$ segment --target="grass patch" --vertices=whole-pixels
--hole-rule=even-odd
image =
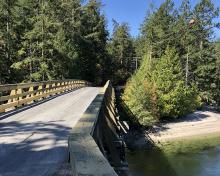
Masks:
[[[220,133],[216,134],[211,134],[204,136],[200,136],[187,138],[174,140],[172,141],[160,143],[158,147],[165,153],[168,154],[180,154],[193,153],[197,153],[200,151],[207,150],[215,147],[220,146]]]

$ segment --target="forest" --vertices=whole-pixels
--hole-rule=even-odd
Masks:
[[[220,28],[220,24],[215,20],[219,15],[219,8],[210,0],[202,0],[192,7],[189,0],[183,0],[181,5],[177,7],[172,0],[166,0],[157,8],[152,7],[146,10],[146,16],[140,28],[140,33],[138,37],[131,37],[128,23],[119,23],[113,19],[114,30],[112,34],[106,29],[107,21],[105,16],[102,12],[102,3],[97,0],[90,0],[86,3],[79,0],[0,0],[0,84],[67,79],[81,79],[89,81],[97,85],[103,85],[106,80],[111,80],[114,86],[126,86],[122,99],[137,118],[141,124],[149,126],[163,119],[170,118],[178,118],[206,105],[220,106],[220,41],[215,38],[214,29]]]

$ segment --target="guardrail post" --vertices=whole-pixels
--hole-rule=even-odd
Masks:
[[[50,88],[49,90],[50,86],[49,84],[46,84],[45,90],[46,88],[45,92],[46,94],[44,98],[48,97],[49,96]]]
[[[33,92],[34,91],[34,87],[33,86],[29,87],[28,93],[29,92]],[[34,93],[32,93],[28,95],[27,94],[26,98],[30,98],[34,97]],[[29,102],[26,103],[28,104],[33,102],[33,100]],[[37,93],[36,94],[37,96]]]
[[[60,85],[61,87],[61,83],[59,82],[57,83],[55,84],[57,84],[56,87],[57,87],[56,90],[60,90],[61,89]],[[61,92],[58,92],[55,94],[59,94]]]
[[[69,90],[72,90],[72,81],[69,81]]]
[[[35,94],[38,96],[42,95],[44,93],[42,92],[43,90],[42,91],[43,87],[41,84],[39,87],[38,85],[38,90],[39,92]],[[40,99],[42,99],[41,97]]]
[[[11,90],[10,95],[11,96],[16,95],[16,90]],[[9,98],[8,103],[11,103],[17,100],[14,98],[11,99],[10,100]]]
[[[56,83],[53,83],[51,86],[51,92],[54,92],[56,89]],[[52,94],[52,95],[56,95],[54,94],[56,93]]]
[[[19,107],[23,105],[19,103],[19,100],[22,100],[23,98],[24,97],[20,96],[16,99],[18,100],[18,104],[17,107]],[[16,93],[17,95],[21,95],[23,91],[21,88],[19,89],[18,89]]]
[[[68,91],[68,82],[64,82],[65,87],[64,85],[64,90],[65,92]]]

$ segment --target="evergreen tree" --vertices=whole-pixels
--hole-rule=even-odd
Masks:
[[[197,90],[195,86],[186,86],[182,71],[179,57],[174,48],[167,47],[163,56],[158,60],[153,60],[149,57],[145,57],[142,63],[140,68],[134,76],[129,80],[127,84],[123,95],[123,99],[127,105],[142,125],[150,126],[156,122],[160,119],[169,118],[176,118],[187,114],[194,111],[198,107],[201,105],[200,99],[198,95]]]
[[[59,24],[59,29],[55,40],[56,46],[56,48],[58,48],[60,52],[60,56],[59,57],[60,63],[57,64],[57,66],[60,66],[60,72],[62,72],[63,77],[68,78],[81,78],[80,73],[80,68],[78,62],[80,62],[80,54],[82,46],[82,32],[83,26],[82,22],[83,16],[83,8],[81,4],[80,0],[76,0],[72,1],[72,0],[62,0],[55,2],[53,4],[53,9],[57,9],[55,11],[56,17],[60,25]]]
[[[215,47],[215,55],[216,61],[215,66],[216,64],[216,69],[214,74],[215,82],[214,80],[215,84],[213,84],[212,89],[212,94],[214,98],[213,98],[215,102],[214,103],[218,105],[220,105],[220,95],[219,97],[220,93],[220,40],[218,40],[214,43]]]
[[[49,1],[45,0],[35,1],[22,0],[12,1],[2,1],[1,6],[1,28],[0,32],[1,36],[0,49],[1,56],[0,61],[2,67],[1,71],[1,82],[12,82],[13,78],[18,81],[36,81],[56,79],[71,78],[85,79],[92,82],[101,83],[106,77],[104,71],[107,70],[106,64],[108,56],[106,48],[107,38],[108,33],[105,28],[105,18],[100,11],[100,3],[94,0],[89,1],[86,5],[82,5],[80,0],[69,0]],[[12,71],[17,72],[16,76],[13,76]]]
[[[159,112],[161,117],[178,117],[194,111],[200,104],[196,88],[194,86],[190,87],[185,85],[184,79],[179,57],[175,50],[176,49],[170,48],[169,47],[165,50],[165,54],[157,61],[156,67],[152,74],[152,79],[155,83],[157,85],[158,103]]]
[[[5,0],[1,0],[0,3],[0,62],[1,66],[0,71],[0,83],[10,83],[14,82],[15,74],[14,70],[9,67],[16,61],[16,57],[17,41],[18,37],[15,29],[16,29],[17,24],[16,19],[17,21],[16,10],[16,6],[17,0],[10,0],[12,1]]]
[[[54,42],[58,27],[57,21],[54,17],[53,9],[51,9],[51,2],[45,0],[37,1],[28,2],[28,8],[35,7],[29,17],[28,21],[31,21],[31,29],[25,32],[23,38],[22,46],[18,52],[21,61],[15,63],[13,66],[14,68],[22,70],[26,70],[30,74],[25,74],[25,80],[36,81],[46,80],[50,80],[55,78],[56,70],[54,67],[55,65],[57,50],[54,45]]]
[[[219,9],[215,7],[211,0],[202,0],[196,5],[194,9],[190,8],[190,0],[183,0],[179,9],[173,9],[173,1],[167,0],[159,7],[159,9],[150,14],[143,23],[142,28],[141,45],[145,47],[146,49],[139,50],[141,54],[146,53],[150,53],[151,58],[161,58],[165,50],[168,45],[175,47],[180,57],[182,72],[184,72],[185,84],[188,86],[196,84],[204,101],[210,104],[214,100],[213,94],[216,90],[215,80],[216,64],[216,60],[213,42],[213,28],[220,26],[212,21],[219,15]]]
[[[78,63],[81,66],[79,71],[81,78],[90,81],[100,84],[102,82],[103,78],[103,74],[104,66],[106,58],[106,49],[107,39],[108,33],[105,28],[105,17],[101,14],[100,9],[101,4],[95,0],[90,0],[83,8],[82,20],[81,22],[83,26],[82,25],[82,30],[81,32],[82,36],[80,52],[80,59]]]
[[[179,10],[177,21],[174,28],[175,36],[177,40],[176,41],[176,47],[179,54],[181,63],[182,69],[185,74],[185,84],[187,85],[191,83],[192,81],[192,73],[191,73],[193,66],[193,59],[191,56],[193,45],[192,41],[194,40],[194,35],[191,31],[192,26],[189,25],[190,20],[193,20],[191,7],[190,6],[190,1],[188,0],[183,0]]]
[[[129,33],[129,29],[128,24],[125,23],[121,24],[121,25],[114,21],[114,26],[113,35],[108,47],[109,52],[112,58],[112,75],[113,83],[117,85],[123,85],[127,79],[128,79],[132,72],[131,67],[131,63],[134,56],[134,51],[133,41]]]
[[[195,22],[194,29],[194,34],[196,37],[193,43],[196,48],[195,49],[193,53],[194,53],[194,58],[195,58],[194,62],[196,66],[195,67],[193,72],[195,81],[201,93],[206,97],[211,93],[210,90],[212,90],[212,86],[216,86],[214,85],[215,73],[214,75],[216,68],[216,62],[214,54],[214,45],[212,44],[213,34],[213,28],[216,24],[212,21],[219,15],[219,9],[215,8],[214,4],[209,0],[201,0],[201,2],[196,5],[194,10]],[[207,99],[213,99],[212,95]]]
[[[157,90],[156,86],[151,80],[151,73],[153,69],[154,63],[153,65],[152,60],[148,59],[150,58],[149,56],[145,56],[139,69],[129,80],[126,85],[124,93],[122,97],[122,98],[126,104],[135,116],[139,120],[140,124],[147,126],[150,126],[159,121],[159,117],[157,105]]]
[[[162,3],[158,10],[155,12],[146,17],[141,29],[142,34],[145,40],[146,45],[145,46],[150,49],[150,53],[151,53],[150,57],[160,58],[163,54],[168,44],[169,45],[171,46],[175,44],[174,40],[175,40],[173,29],[175,18],[174,8],[174,4],[172,0],[167,0],[163,3]]]

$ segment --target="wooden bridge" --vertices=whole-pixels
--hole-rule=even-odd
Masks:
[[[110,175],[117,175],[107,160],[110,153],[111,155],[111,164],[115,167],[119,167],[121,160],[120,151],[114,147],[114,143],[119,141],[119,135],[117,134],[119,121],[115,119],[116,113],[114,109],[114,92],[109,81],[104,88],[92,87],[89,82],[78,80],[65,80],[63,81],[54,81],[23,84],[0,85],[0,176],[33,176],[58,175],[59,171],[63,165],[68,162],[70,155],[71,163],[70,175]],[[103,143],[105,137],[111,137],[111,143],[107,140]],[[102,130],[102,126],[111,130],[105,130],[105,135]],[[106,147],[106,142],[111,148]],[[104,125],[98,125],[98,121]],[[108,150],[108,156],[104,153]],[[69,138],[69,148],[68,145],[68,136]],[[67,173],[62,175],[68,175]]]

